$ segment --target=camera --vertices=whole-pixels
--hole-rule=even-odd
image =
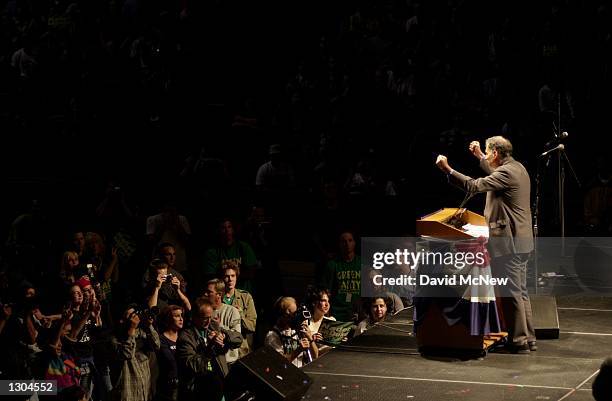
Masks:
[[[168,282],[172,282],[173,276],[172,274],[166,274],[164,277],[165,281]]]
[[[96,270],[96,266],[95,265],[91,263],[87,263],[85,266],[86,267],[86,271],[88,276],[93,276]]]
[[[149,319],[154,320],[158,314],[158,310],[157,306],[152,308],[144,308],[135,310],[134,313],[138,315],[142,323],[146,323]]]
[[[104,294],[103,294],[100,281],[97,278],[93,271],[90,270],[87,276],[89,277],[92,288],[98,301],[101,301],[105,299]],[[94,265],[90,264],[87,264],[88,268]]]
[[[298,305],[298,307],[294,315],[293,320],[291,325],[293,330],[295,330],[298,334],[299,338],[304,338],[305,334],[302,332],[302,326],[305,322],[309,325],[312,316],[310,311],[305,304]],[[312,362],[313,358],[311,353],[309,349],[305,350],[304,349],[303,358],[304,363],[308,363]]]
[[[310,311],[305,304],[298,305],[298,307],[294,315],[293,320],[291,325],[294,330],[300,331],[304,322],[305,321],[309,321],[313,318]]]

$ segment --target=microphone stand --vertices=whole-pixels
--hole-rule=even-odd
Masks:
[[[552,127],[554,138],[547,144],[556,143],[557,147],[557,179],[558,193],[559,215],[561,246],[561,257],[565,257],[565,248],[566,243],[565,238],[566,234],[565,219],[565,168],[564,161],[567,163],[574,178],[580,189],[581,183],[577,176],[565,151],[565,146],[561,146],[561,141],[567,137],[567,133],[561,131],[561,125],[562,121],[561,116],[561,88],[557,88],[557,124],[552,120]],[[534,242],[536,277],[536,293],[537,291],[537,249],[538,223],[537,219],[539,203],[540,189],[540,159],[538,159],[538,169],[536,179],[536,197],[534,211]],[[550,155],[547,155],[546,167],[548,167],[550,160]]]
[[[539,273],[539,254],[538,250],[539,226],[539,208],[541,192],[541,165],[543,154],[546,158],[545,168],[548,168],[551,158],[552,149],[545,149],[545,152],[537,157],[535,194],[534,203],[532,209],[532,228],[534,240],[533,260],[534,270],[534,278],[535,296],[539,293],[538,277]],[[559,209],[561,221],[562,255],[565,253],[565,242],[564,237],[565,233],[563,187],[561,163],[560,157],[563,147],[559,148],[561,140],[568,135],[560,132],[561,122],[561,90],[557,89],[557,124],[552,119],[552,129],[554,136],[552,140],[548,141],[545,145],[547,148],[553,145],[557,146],[559,160],[558,167],[559,203]]]
[[[581,188],[581,183],[578,177],[573,168],[568,156],[567,155],[564,148],[561,148],[557,155],[558,159],[558,167],[559,171],[558,175],[559,179],[558,183],[559,187],[559,203],[560,213],[561,235],[562,240],[561,249],[561,256],[565,258],[565,201],[564,197],[565,189],[565,166],[564,159],[567,164],[573,177],[575,180],[579,188]]]
[[[537,296],[539,291],[538,280],[539,269],[538,266],[538,246],[539,228],[538,223],[539,211],[539,207],[541,187],[541,179],[540,175],[541,171],[541,158],[538,158],[536,170],[536,179],[535,196],[533,208],[533,216],[532,214],[533,222],[534,250],[534,273],[535,289],[535,293]],[[551,156],[547,156],[549,160]]]

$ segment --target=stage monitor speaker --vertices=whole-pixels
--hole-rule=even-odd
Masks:
[[[312,383],[312,379],[272,348],[268,346],[264,346],[240,359],[233,364],[227,377],[225,387],[226,401],[254,399],[258,401],[296,401],[301,399]]]
[[[532,319],[537,339],[558,339],[560,331],[556,300],[554,296],[534,295],[530,295],[533,319]]]

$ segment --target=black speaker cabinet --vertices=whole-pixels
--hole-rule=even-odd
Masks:
[[[239,397],[247,391],[254,396],[256,401],[295,401],[300,400],[312,383],[312,379],[271,347],[265,346],[242,358],[233,364],[227,377],[225,387],[226,401],[240,399],[248,400],[249,396]]]
[[[560,331],[556,300],[554,297],[541,295],[530,295],[533,318],[533,323],[537,339],[558,339]]]

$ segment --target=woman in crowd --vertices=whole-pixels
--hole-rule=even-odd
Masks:
[[[80,286],[77,284],[75,284],[70,287],[69,292],[69,296],[70,296],[68,304],[68,308],[74,313],[79,313],[80,309],[83,302],[83,293]]]
[[[77,252],[73,251],[66,251],[63,255],[59,274],[62,281],[65,285],[69,285],[74,283],[79,277],[74,277],[78,274],[76,272],[79,267],[79,256]]]
[[[36,357],[33,375],[40,380],[52,380],[56,381],[59,394],[65,389],[79,384],[81,374],[80,369],[71,354],[63,349],[63,338],[70,333],[72,314],[71,310],[66,310],[59,321],[52,328],[48,329],[42,337],[40,343],[42,351]]]
[[[176,344],[178,340],[179,333],[183,327],[183,308],[176,305],[169,305],[162,309],[159,316],[160,342],[160,349],[158,352],[159,375],[157,385],[157,392],[156,399],[159,401],[176,401],[178,398],[178,387],[179,381],[176,358]]]
[[[85,239],[85,249],[83,258],[86,263],[92,265],[88,270],[88,274],[100,283],[101,289],[101,301],[111,302],[112,284],[117,282],[119,277],[119,270],[117,249],[113,247],[109,256],[106,251],[106,245],[103,238],[100,234],[93,232],[88,232]]]
[[[329,290],[321,287],[315,287],[310,292],[308,297],[309,301],[308,303],[312,318],[308,326],[313,335],[314,340],[317,342],[323,341],[323,335],[319,332],[322,322],[325,320],[335,321],[336,320],[333,316],[329,316],[330,306],[330,294]],[[320,355],[325,352],[329,351],[331,347],[324,345],[318,345]]]
[[[175,305],[182,306],[187,311],[191,311],[191,304],[185,293],[185,282],[181,280],[182,276],[177,276],[171,273],[166,262],[160,259],[155,259],[150,263],[149,274],[148,287],[145,291],[147,295],[147,303],[150,309],[154,307],[163,308],[169,305]]]
[[[98,371],[94,362],[94,352],[93,345],[102,328],[101,309],[101,305],[91,287],[91,283],[87,277],[83,277],[76,282],[70,289],[70,301],[66,308],[72,315],[70,332],[66,337],[64,344],[66,349],[75,359],[80,369],[80,373],[81,377],[80,384],[89,395],[92,395],[94,382],[100,384]]]
[[[98,378],[96,366],[94,362],[93,351],[93,341],[102,327],[102,319],[100,315],[101,306],[99,301],[96,299],[95,292],[90,290],[91,284],[87,277],[83,277],[76,282],[70,289],[70,301],[66,309],[71,313],[71,321],[70,330],[66,337],[64,344],[67,351],[75,358],[80,370],[80,384],[88,395],[90,397],[93,391],[94,383]]]

